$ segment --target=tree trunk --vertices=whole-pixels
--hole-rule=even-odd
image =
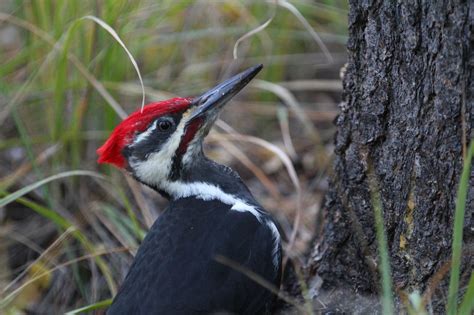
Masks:
[[[367,179],[368,169],[372,167],[382,198],[385,226],[388,242],[394,289],[409,292],[426,290],[430,279],[449,262],[455,198],[467,144],[473,135],[474,99],[473,65],[474,61],[472,46],[474,22],[474,5],[472,1],[367,1],[351,0],[349,20],[348,61],[345,73],[343,101],[337,123],[334,175],[324,208],[324,230],[314,244],[309,262],[310,275],[322,298],[327,291],[326,302],[343,311],[356,312],[352,303],[362,305],[359,298],[364,294],[378,293],[377,248],[375,237],[373,213]],[[465,219],[464,242],[470,252],[463,252],[462,285],[473,269],[472,246],[474,239],[473,217],[474,201],[474,175],[472,172]],[[447,292],[441,284],[436,291],[444,298],[433,298],[433,306],[442,310]],[[368,299],[367,306],[375,300]]]

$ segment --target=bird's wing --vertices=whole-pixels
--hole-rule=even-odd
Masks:
[[[216,255],[224,256],[236,264],[257,274],[277,286],[279,285],[279,264],[275,266],[272,257],[274,249],[273,235],[267,225],[260,222],[250,213],[234,211],[229,206],[219,202],[194,200],[192,209],[185,209],[186,204],[174,206],[172,210],[167,210],[154,224],[141,246],[126,278],[108,314],[147,314],[151,311],[160,314],[198,314],[221,310],[250,314],[260,310],[263,301],[271,301],[273,295],[245,274],[215,260]]]
[[[215,273],[218,269],[227,272],[227,277],[222,286],[227,288],[219,292],[219,299],[232,298],[236,300],[235,306],[232,310],[240,314],[259,314],[264,313],[273,301],[274,297],[271,292],[262,286],[258,281],[263,280],[268,285],[278,288],[280,284],[281,252],[280,242],[275,242],[273,231],[269,226],[270,222],[268,217],[259,221],[250,213],[230,211],[226,219],[229,223],[222,226],[226,231],[218,234],[227,236],[217,240],[214,253],[224,258],[227,263],[218,262],[210,266],[210,272]]]

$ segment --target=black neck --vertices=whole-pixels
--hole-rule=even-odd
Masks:
[[[217,186],[224,192],[235,196],[243,200],[254,201],[254,199],[246,185],[243,182],[238,173],[227,166],[219,164],[202,155],[202,158],[196,159],[196,162],[190,167],[186,169],[182,175],[181,180],[185,182],[202,182]]]

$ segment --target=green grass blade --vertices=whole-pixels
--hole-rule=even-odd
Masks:
[[[43,178],[43,173],[42,169],[38,167],[35,161],[31,139],[28,134],[25,126],[15,108],[12,113],[12,116],[20,136],[21,141],[26,151],[28,159],[30,160],[32,167],[37,178]],[[44,197],[51,206],[51,199],[49,191],[46,186],[43,190]]]
[[[142,240],[146,234],[146,231],[141,228],[138,235],[134,225],[129,217],[121,215],[118,210],[106,204],[101,204],[101,208],[104,213],[110,221],[130,247],[135,248],[133,247],[138,247],[137,239]]]
[[[120,187],[117,187],[117,191],[119,194],[121,198],[129,218],[133,225],[133,230],[135,234],[135,235],[138,239],[143,240],[145,235],[140,227],[140,225],[131,205],[129,200],[128,200],[127,196],[124,192]]]
[[[376,232],[377,246],[380,262],[379,267],[381,276],[382,288],[382,314],[386,315],[390,315],[394,313],[394,309],[392,287],[393,287],[392,282],[386,233],[385,232],[382,201],[379,188],[379,185],[376,179],[372,164],[369,161],[369,177],[368,175],[369,182],[371,202],[373,208],[374,214]]]
[[[78,314],[95,310],[102,309],[111,305],[112,301],[112,299],[107,299],[79,308],[65,313],[65,315],[71,315]]]
[[[459,308],[459,310],[458,314],[462,315],[463,314],[472,314],[474,310],[474,272],[472,272],[470,278],[468,285],[467,292],[466,292]]]
[[[74,171],[69,171],[60,173],[31,184],[20,189],[8,195],[0,200],[0,207],[3,207],[19,198],[32,191],[43,185],[55,180],[67,177],[74,176],[89,176],[104,179],[106,179],[102,176],[95,172],[82,170],[76,170]]]
[[[448,295],[447,314],[452,315],[456,314],[459,285],[460,268],[462,247],[463,232],[465,209],[468,189],[472,157],[474,153],[474,141],[472,139],[465,159],[457,194],[454,218],[454,224],[452,244],[452,261]]]
[[[74,225],[68,220],[56,212],[46,207],[31,201],[25,198],[20,197],[15,200],[19,203],[31,209],[36,212],[36,213],[53,222],[57,227],[61,229],[66,230]],[[4,194],[4,192],[0,192],[0,196]]]
[[[142,110],[145,104],[145,92],[143,80],[138,65],[133,56],[127,47],[121,39],[115,30],[104,21],[94,16],[93,16],[87,15],[89,16],[85,16],[81,19],[88,19],[93,21],[99,25],[109,33],[120,45],[124,50],[129,58],[132,64],[135,69],[139,79],[141,85],[142,91],[142,102],[141,106]]]

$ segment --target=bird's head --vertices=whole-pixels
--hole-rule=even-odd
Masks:
[[[248,84],[253,77],[262,69],[262,64],[250,68],[232,77],[198,97],[176,98],[147,105],[142,110],[138,110],[130,115],[117,126],[104,144],[97,150],[99,163],[108,163],[129,171],[139,180],[144,183],[156,187],[160,182],[177,180],[181,175],[182,170],[191,167],[194,161],[199,158],[202,152],[202,141],[209,131],[223,106],[244,87]]]

